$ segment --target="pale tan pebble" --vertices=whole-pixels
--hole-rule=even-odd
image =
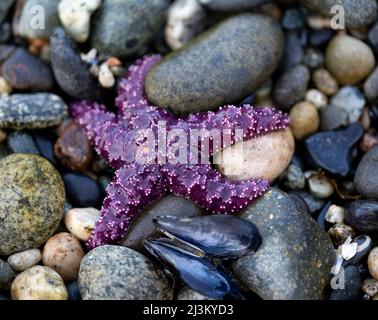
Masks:
[[[323,68],[321,68],[314,71],[312,77],[314,83],[317,88],[324,94],[328,96],[330,96],[334,95],[338,91],[339,87],[337,82],[335,78],[331,75],[329,71]]]
[[[10,94],[13,90],[12,88],[4,78],[0,76],[0,95],[3,94]]]
[[[94,208],[74,208],[69,210],[68,211],[64,220],[66,228],[70,232],[75,236],[82,241],[87,241],[89,238],[95,226],[95,224],[98,220],[100,216],[100,211]]]
[[[42,256],[42,260],[44,265],[53,269],[59,273],[62,278],[65,282],[69,282],[77,280],[78,275],[81,261],[85,255],[82,247],[78,239],[73,235],[69,233],[63,232],[55,235],[48,240],[45,245],[43,251]]]
[[[40,250],[38,249],[33,249],[21,252],[12,255],[8,257],[8,264],[16,271],[21,272],[26,270],[30,268],[39,263],[42,259],[42,255]]]
[[[307,101],[303,101],[296,104],[291,108],[289,116],[290,116],[290,127],[295,138],[299,140],[304,138],[316,132],[318,129],[320,121],[318,111],[316,107],[313,103]]]
[[[7,136],[7,132],[1,129],[0,130],[0,143],[2,143],[6,140]]]
[[[102,64],[101,65],[99,69],[99,74],[98,76],[99,82],[103,88],[110,88],[114,86],[115,84],[115,78],[109,67],[106,62]]]
[[[256,101],[256,103],[254,105],[257,107],[262,107],[273,106],[275,103],[272,98],[273,97],[269,96],[261,99],[257,98]]]
[[[327,177],[323,175],[317,174],[315,175],[311,175],[308,179],[308,181],[309,189],[312,195],[319,199],[324,199],[330,197],[334,192],[334,188],[331,182],[328,177]],[[306,172],[305,175],[306,177]]]
[[[378,296],[378,280],[371,278],[367,279],[362,283],[362,289],[364,292],[365,293],[371,297]]]
[[[99,8],[101,4],[101,0],[61,0],[58,6],[58,13],[62,24],[67,32],[75,41],[83,43],[88,39],[90,32],[90,25],[91,15]]]
[[[68,300],[68,293],[63,281],[63,280],[57,272],[50,268],[42,266],[35,266],[19,274],[14,281],[11,288],[11,295],[13,300]]]
[[[305,98],[305,100],[312,103],[319,109],[320,109],[327,106],[328,102],[328,100],[327,96],[320,91],[316,89],[311,89],[307,91]]]
[[[187,287],[183,287],[180,291],[177,297],[178,300],[212,300],[214,299],[205,296],[200,293],[193,290]]]
[[[272,91],[273,85],[272,79],[268,79],[260,88],[256,90],[256,99],[260,100],[260,101],[269,97]]]
[[[51,63],[51,46],[47,44],[43,46],[40,52],[40,59],[44,62],[48,64]]]
[[[167,14],[167,21],[165,29],[165,39],[167,44],[171,49],[176,50],[181,48],[202,31],[205,27],[206,12],[204,8],[199,4],[197,0],[176,0],[170,7]]]
[[[368,268],[370,273],[373,277],[374,279],[378,280],[378,247],[374,247],[370,252],[368,258]]]
[[[331,205],[327,211],[326,216],[325,214],[325,219],[327,222],[335,224],[336,223],[343,223],[344,221],[346,211],[345,208],[335,205]]]
[[[326,17],[318,15],[309,15],[307,19],[307,23],[310,27],[310,28],[314,30],[318,30],[328,28],[330,27],[330,19]]]
[[[220,172],[230,179],[238,181],[252,178],[257,178],[273,180],[282,174],[291,161],[295,148],[295,143],[293,135],[290,129],[269,133],[260,137],[238,143],[219,152],[214,155],[213,160]]]

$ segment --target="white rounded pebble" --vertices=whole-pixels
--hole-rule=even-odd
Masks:
[[[100,66],[99,71],[98,80],[102,87],[106,88],[110,88],[114,86],[115,84],[115,78],[109,67],[107,63],[104,63]]]
[[[206,16],[205,11],[201,5],[195,0],[176,0],[171,6],[168,12],[166,28],[165,29],[165,39],[169,47],[174,50],[180,49],[182,47],[190,40],[198,34],[204,29]]]
[[[312,103],[319,109],[324,107],[327,106],[328,102],[328,100],[327,96],[320,91],[316,89],[309,89],[311,90],[307,91],[305,98],[305,100],[310,102]]]
[[[8,257],[8,264],[16,271],[21,272],[26,270],[32,267],[41,261],[42,257],[41,251],[38,249],[32,249],[26,251],[20,252],[12,255]]]
[[[90,20],[92,13],[98,9],[101,4],[101,0],[62,0],[59,4],[58,9],[59,17],[63,26],[69,35],[73,37],[77,42],[84,42],[88,39],[90,32]]]
[[[68,231],[79,239],[83,241],[87,241],[96,223],[100,216],[100,211],[94,208],[76,208],[68,210],[68,211],[65,217],[65,225]]]
[[[311,194],[317,198],[322,199],[330,197],[333,193],[334,192],[334,188],[332,184],[328,178],[324,176],[316,175],[312,176],[308,178],[308,183]]]
[[[343,223],[345,215],[345,209],[342,207],[335,205],[331,205],[327,212],[325,216],[325,220],[330,223]]]

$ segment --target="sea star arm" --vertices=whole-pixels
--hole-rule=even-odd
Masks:
[[[169,187],[169,191],[176,195],[188,198],[210,212],[215,213],[234,213],[239,211],[246,207],[269,189],[269,181],[261,179],[251,179],[239,182],[230,180],[225,177],[215,170],[209,165],[202,164],[196,165],[172,165],[166,164],[162,170],[167,177]]]
[[[153,165],[147,165],[133,164],[121,168],[116,172],[114,180],[110,183],[107,189],[107,196],[104,201],[100,217],[96,224],[95,228],[86,244],[89,249],[106,244],[116,244],[121,242],[129,225],[146,205],[161,198],[166,192],[164,177],[161,173],[159,166]]]

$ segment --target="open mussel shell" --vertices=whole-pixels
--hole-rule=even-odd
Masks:
[[[171,238],[175,239],[199,250],[205,255],[214,256],[224,258],[235,258],[240,257],[257,250],[261,243],[261,237],[257,228],[254,224],[246,220],[229,215],[211,215],[189,218],[182,218],[167,216],[160,216],[153,220],[158,229]]]
[[[164,238],[158,239],[151,239],[144,242],[146,249],[165,267],[172,272],[172,274],[184,282],[189,287],[193,290],[198,292],[207,297],[214,299],[228,299],[239,300],[243,298],[238,288],[226,273],[222,267],[217,267],[209,261],[204,258],[199,257],[175,246],[172,240]]]

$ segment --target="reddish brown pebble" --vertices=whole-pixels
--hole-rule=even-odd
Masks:
[[[59,134],[59,138],[55,144],[54,149],[55,154],[62,164],[70,169],[79,171],[83,171],[89,167],[92,161],[93,157],[93,151],[91,146],[82,128],[74,122],[72,121],[68,123],[67,122],[63,123],[60,129],[58,129]]]
[[[370,133],[365,133],[360,143],[360,149],[365,152],[367,152],[373,148],[374,146],[378,145],[378,138],[377,136]]]

